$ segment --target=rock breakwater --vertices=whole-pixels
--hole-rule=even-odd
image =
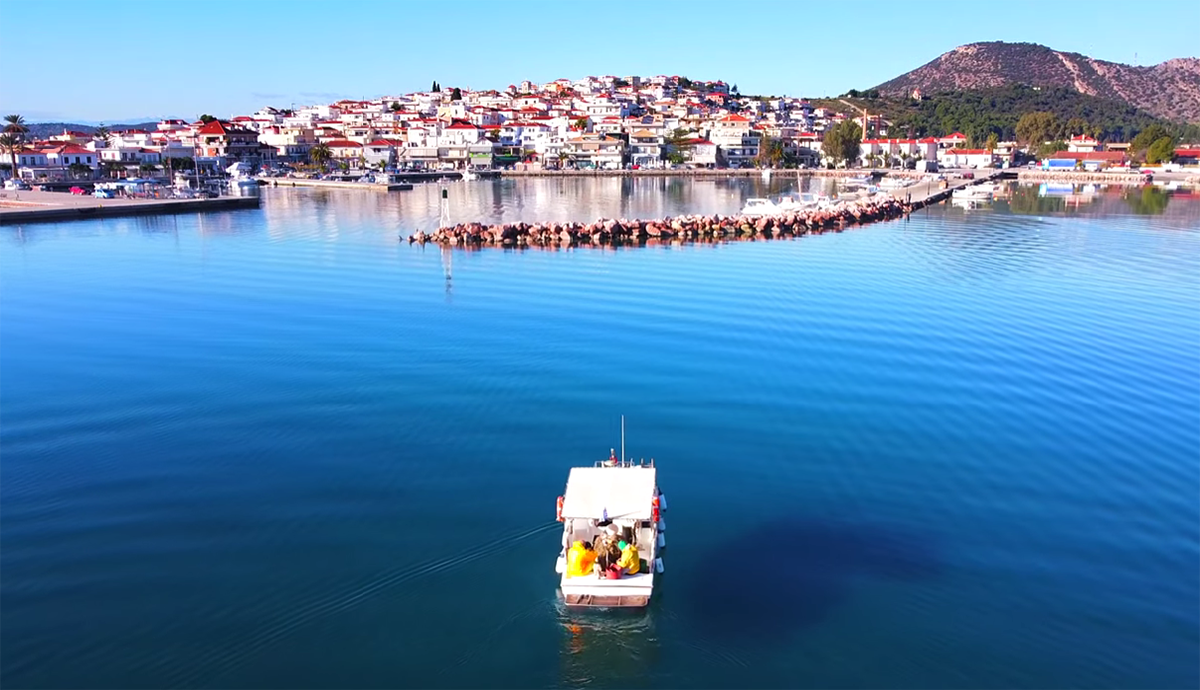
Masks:
[[[602,219],[591,223],[507,223],[495,225],[468,223],[440,228],[431,233],[418,231],[407,238],[409,243],[436,243],[444,245],[481,246],[628,245],[657,241],[718,241],[732,239],[774,238],[796,236],[836,230],[852,224],[862,224],[901,217],[913,207],[891,197],[842,203],[834,207],[795,211],[766,216],[722,215],[687,215],[651,220]]]

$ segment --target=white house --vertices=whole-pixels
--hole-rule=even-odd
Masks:
[[[939,148],[944,149],[953,148],[961,145],[965,145],[968,137],[960,132],[955,132],[950,135],[945,137],[941,137],[937,139]]]
[[[392,165],[396,163],[398,156],[398,152],[403,150],[403,142],[395,140],[383,139],[378,139],[367,143],[362,147],[363,155],[368,165],[377,165],[382,162],[385,165]]]
[[[614,139],[592,134],[587,134],[567,141],[563,147],[569,161],[577,167],[603,169],[618,169],[622,168],[625,151],[625,142],[619,139]]]
[[[717,166],[717,156],[718,148],[716,144],[706,139],[698,138],[694,138],[685,142],[685,146],[683,153],[685,160],[690,164],[698,167],[711,168]]]
[[[642,167],[660,167],[662,163],[662,153],[663,139],[657,133],[644,129],[630,133],[630,163]]]
[[[984,168],[993,166],[994,155],[986,149],[958,149],[942,149],[938,155],[939,166],[950,167],[961,167]]]
[[[1067,143],[1069,152],[1090,152],[1098,150],[1099,146],[1099,142],[1095,139],[1085,135],[1071,137]]]

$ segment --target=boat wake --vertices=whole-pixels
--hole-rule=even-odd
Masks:
[[[512,547],[514,543],[525,541],[561,527],[558,522],[550,522],[534,528],[518,531],[486,544],[451,555],[390,571],[359,587],[348,592],[336,593],[307,603],[251,636],[231,642],[222,649],[200,656],[186,675],[169,683],[168,687],[181,688],[216,685],[218,679],[251,658],[255,654],[315,620],[355,607],[375,595],[404,583],[457,568],[469,563],[480,560]]]

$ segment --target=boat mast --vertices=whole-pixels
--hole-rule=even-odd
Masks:
[[[621,417],[621,444],[622,450],[621,455],[621,459],[622,465],[625,461],[625,419],[623,414]]]

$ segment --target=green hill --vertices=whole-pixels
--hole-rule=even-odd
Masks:
[[[1086,95],[1065,87],[1034,87],[1014,84],[1005,86],[965,91],[950,91],[928,94],[920,101],[902,97],[854,98],[812,100],[813,104],[847,112],[846,102],[874,114],[879,114],[892,123],[888,136],[897,137],[944,136],[959,130],[980,145],[992,132],[1002,140],[1015,140],[1015,126],[1022,115],[1031,112],[1052,112],[1062,124],[1077,118],[1087,124],[1082,130],[1104,141],[1128,141],[1149,125],[1157,123],[1167,126],[1183,140],[1200,139],[1200,126],[1168,122],[1148,112],[1119,101]]]

